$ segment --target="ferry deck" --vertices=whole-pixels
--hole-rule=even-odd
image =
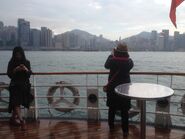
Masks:
[[[107,107],[98,103],[107,98],[105,95],[97,95],[102,93],[102,87],[107,82],[102,82],[107,76],[107,72],[74,72],[52,73],[33,73],[31,83],[32,81],[32,91],[35,97],[34,102],[29,111],[23,109],[22,111],[26,121],[26,130],[22,131],[19,127],[14,127],[9,124],[9,115],[7,112],[7,105],[2,105],[8,102],[7,90],[9,81],[5,73],[0,73],[0,79],[4,81],[0,86],[0,121],[0,134],[2,139],[53,139],[91,139],[95,138],[100,139],[120,139],[124,138],[131,139],[138,139],[140,135],[140,128],[139,124],[140,120],[137,118],[133,118],[140,115],[139,106],[135,101],[133,107],[129,112],[135,114],[130,118],[129,133],[128,137],[123,137],[119,118],[116,119],[116,126],[114,131],[110,132],[108,127],[106,115],[102,116],[102,111],[107,112]],[[166,108],[160,108],[155,101],[153,104],[154,111],[147,109],[146,115],[153,115],[155,120],[151,121],[147,121],[146,132],[146,139],[185,139],[185,116],[184,112],[185,104],[184,99],[185,89],[183,83],[185,74],[185,73],[170,73],[148,72],[132,72],[131,75],[134,81],[139,82],[152,82],[158,84],[164,84],[172,88],[175,92],[174,96],[169,100],[170,102]],[[82,90],[86,90],[90,89],[85,96],[80,90],[77,95],[75,93],[71,96],[61,93],[65,89],[60,87],[67,87],[71,91],[69,88],[74,87]],[[62,80],[65,79],[65,83],[61,82],[45,84],[39,82],[42,80],[43,76],[52,82],[58,80],[58,76],[62,76]],[[75,113],[72,112],[77,109],[85,111],[85,113],[76,117]],[[62,99],[67,100],[66,106],[58,105],[57,101]],[[99,98],[95,101],[91,100],[88,96],[92,94]],[[41,105],[39,101],[44,98],[48,104]],[[52,94],[59,89],[60,89],[60,96]],[[83,78],[85,81],[81,84],[76,84],[79,82],[79,78]],[[182,85],[178,85],[174,82],[179,79],[182,83]],[[43,91],[48,90],[48,93],[44,95],[38,94]],[[72,113],[64,116],[59,113]],[[81,102],[86,105],[80,105],[80,100],[87,100]],[[141,77],[147,79],[141,81]],[[70,81],[76,77],[76,81]],[[95,80],[95,84],[91,82]],[[173,109],[177,107],[177,111]],[[58,110],[58,114],[54,112]],[[177,124],[173,122],[177,120]],[[72,79],[67,77],[72,76]],[[49,112],[45,115],[44,113]]]

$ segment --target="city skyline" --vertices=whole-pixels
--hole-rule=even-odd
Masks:
[[[120,39],[115,41],[104,38],[102,34],[98,36],[82,30],[76,29],[57,35],[53,35],[53,31],[47,27],[40,26],[40,29],[31,28],[30,26],[31,22],[27,20],[19,18],[17,21],[17,26],[9,26],[5,25],[1,20],[0,23],[0,43],[1,49],[7,49],[11,48],[16,45],[20,45],[27,48],[32,49],[38,50],[45,49],[52,50],[50,49],[71,50],[87,50],[102,51],[111,50],[114,46],[117,41],[121,42],[123,41],[127,43],[131,51],[185,51],[185,34],[178,31],[175,31],[173,36],[170,36],[169,29],[162,29],[160,33],[155,30],[150,31],[152,32],[143,32],[139,33],[127,38],[118,38]]]
[[[36,28],[32,27],[31,24],[32,26],[32,21],[30,21],[25,18],[18,18],[17,20],[16,18],[16,23],[18,24],[14,25],[8,25],[4,23],[5,22],[0,20],[0,28],[1,26],[5,27],[9,27],[11,28],[13,27],[18,29],[19,27],[19,20],[24,20],[22,21],[28,22],[30,30],[30,34],[32,30],[37,31],[35,30],[40,31],[43,29],[41,28],[46,28],[50,30],[51,32],[52,30],[52,37],[68,32],[74,30],[80,30],[82,29],[75,28],[64,32],[60,32],[57,34],[51,29],[50,28],[46,26],[40,25]],[[170,37],[171,36],[173,37],[175,32],[179,32],[181,34],[185,34],[185,32],[183,32],[176,30],[173,32],[169,29],[167,28],[159,30],[153,29],[147,31],[143,30],[141,30],[141,31],[137,33],[132,35],[132,36],[128,36],[128,38],[141,33],[142,32],[150,32],[155,31],[159,34],[163,32],[163,30],[167,30]],[[112,39],[107,38],[100,32],[101,33],[97,35],[92,33],[93,32],[88,32],[87,30],[83,30],[81,31],[85,31],[91,34],[98,36],[103,36],[105,38],[110,40],[111,41],[119,41],[121,39],[125,39],[120,36],[114,40]],[[18,32],[17,33],[19,34],[19,31],[17,30]],[[125,38],[127,38],[126,36]]]
[[[51,1],[47,0],[40,0],[38,1],[34,0],[30,1],[18,0],[1,0],[0,5],[1,11],[0,16],[0,20],[4,21],[4,24],[8,25],[12,25],[16,26],[18,18],[24,18],[27,20],[32,22],[31,28],[40,28],[40,26],[45,26],[53,30],[55,34],[58,34],[75,29],[85,30],[93,34],[98,35],[103,34],[105,38],[115,40],[120,37],[125,38],[137,34],[142,31],[150,31],[154,29],[159,32],[163,29],[170,29],[170,36],[175,31],[185,32],[185,11],[183,7],[185,7],[185,3],[183,3],[178,7],[177,12],[177,20],[178,30],[173,26],[169,18],[169,12],[171,0],[151,0],[149,4],[147,0],[139,0],[127,1],[117,0],[116,2],[112,0],[76,0],[75,2],[71,0],[67,1],[60,0],[55,0]]]

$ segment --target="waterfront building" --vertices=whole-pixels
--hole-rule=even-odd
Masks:
[[[119,38],[119,43],[121,43],[121,35]]]
[[[25,20],[26,19],[18,19],[18,44],[19,44],[24,47],[27,46],[31,45],[30,44],[30,22]]]
[[[167,29],[163,29],[162,31],[164,38],[164,50],[166,51],[170,51],[171,49],[169,46],[169,30]]]
[[[17,28],[14,26],[5,26],[3,29],[1,36],[3,45],[6,46],[4,45],[9,46],[15,46],[17,43],[17,37],[18,39],[17,32]]]
[[[34,47],[40,47],[41,43],[41,31],[37,29],[31,29],[31,36],[30,37],[31,41],[31,45]]]
[[[79,35],[73,32],[68,32],[58,35],[56,35],[54,39],[55,43],[55,47],[58,48],[67,49],[76,50],[81,48],[83,47],[81,47],[84,41],[83,39],[79,37]]]
[[[151,31],[150,42],[150,43],[152,50],[157,50],[156,45],[157,47],[157,32],[158,31],[155,30]]]
[[[71,50],[72,49],[78,48],[78,35],[74,34],[75,33],[70,33],[69,36],[69,40],[70,46],[69,44]]]
[[[0,46],[4,46],[3,45],[2,33],[3,31],[4,25],[2,21],[0,21]]]
[[[179,49],[177,50],[185,50],[185,34],[183,33],[184,34],[180,34],[178,39],[179,41],[179,48],[178,46]]]
[[[179,50],[177,49],[181,46],[179,46],[180,42],[179,43],[180,39],[180,33],[177,31],[175,31],[174,34],[174,49],[177,50]]]
[[[61,39],[62,39],[61,34],[59,35],[55,35],[53,39],[54,43],[54,47],[58,49],[63,49],[63,47]]]
[[[0,22],[0,31],[2,31],[4,26],[4,24],[1,20]]]
[[[41,47],[49,47],[47,48],[52,47],[53,47],[52,38],[52,30],[51,30],[46,27],[41,27]]]
[[[164,50],[164,43],[165,45],[164,41],[165,43],[165,38],[163,33],[160,33],[157,39],[157,46],[158,46],[157,50],[162,51]]]

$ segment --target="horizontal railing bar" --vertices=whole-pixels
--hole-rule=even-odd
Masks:
[[[181,88],[177,89],[179,88],[174,88],[172,87],[173,90],[185,90],[185,88]]]
[[[51,84],[47,85],[33,85],[30,87],[72,87],[76,86],[76,87],[80,86],[81,88],[81,86],[85,87],[87,85],[73,84]],[[0,85],[0,89],[1,88],[9,87],[9,85]],[[94,84],[93,86],[95,86]],[[97,86],[97,85],[96,84],[96,86]]]
[[[105,85],[85,85],[71,84],[65,84],[57,85],[59,84],[55,85],[57,84],[50,85],[52,84],[48,85],[33,85],[30,87],[102,87]],[[9,87],[9,85],[0,85],[0,88],[5,88]]]
[[[182,114],[171,113],[156,111],[158,112],[152,112],[148,111],[145,113],[152,114],[160,114],[167,115],[180,117],[184,117],[184,115]]]
[[[35,98],[61,98],[59,97],[66,98],[89,98],[86,96],[70,96],[72,97],[68,96],[38,96]],[[105,99],[107,97],[98,97],[98,99]],[[0,96],[0,98],[1,98],[1,97]]]
[[[34,87],[103,87],[103,85],[76,85],[78,84],[74,85],[76,84],[64,85],[66,84],[62,85],[64,84],[59,85],[53,84],[55,85],[41,85],[31,86]]]
[[[36,109],[85,109],[100,110],[108,110],[108,108],[99,108],[95,107],[97,108],[93,107],[48,107],[45,106],[41,107],[37,107]],[[159,114],[168,115],[175,116],[184,117],[184,115],[180,114],[170,113],[158,111],[156,112],[146,111],[146,113],[151,114]],[[130,110],[130,112],[140,112],[140,110]],[[35,109],[34,107],[31,107],[31,109]]]
[[[58,98],[56,97],[60,98],[59,97],[72,98],[76,98],[74,97],[79,98],[81,97],[79,96],[73,96],[75,97],[71,96],[72,97],[66,96],[38,96],[34,98],[46,98],[51,97]],[[178,95],[174,94],[173,96],[183,97],[183,95]],[[0,96],[0,98],[8,98],[10,97],[4,96]],[[150,100],[150,102],[153,101],[157,101],[155,100]],[[85,96],[82,96],[82,98],[85,98]],[[105,98],[103,97],[97,97],[100,98]],[[105,92],[105,94],[106,94],[106,93]],[[87,98],[87,97],[86,96],[86,98]],[[133,98],[133,100],[134,100],[134,99]]]
[[[86,87],[90,86],[91,87],[92,86],[101,87],[105,86],[103,84],[101,85],[87,85],[73,84],[52,84],[54,85],[48,84],[50,85],[32,85],[32,87],[50,87],[54,86],[59,87],[70,87],[74,86],[79,87],[77,86],[81,87],[85,87],[88,86]],[[5,88],[9,87],[8,83],[7,85],[0,85],[0,88]],[[173,90],[185,90],[185,88],[174,88],[172,87]]]
[[[58,85],[54,84],[52,85],[33,85],[30,87],[86,87],[84,88],[91,87],[99,87],[97,88],[102,87],[105,85],[79,85],[75,84],[77,85],[73,84],[64,84]],[[7,88],[10,86],[8,85],[0,85],[0,88]],[[171,89],[176,90],[179,91],[177,90],[181,91],[185,91],[185,87],[184,89],[173,88]]]
[[[87,85],[73,84],[52,84],[54,85],[48,84],[50,85],[33,85],[30,87],[54,87],[52,86],[59,87],[102,87],[105,85]],[[176,91],[180,90],[183,91],[184,90],[185,92],[185,88],[174,88],[172,87],[173,90],[178,90]],[[5,88],[9,87],[9,85],[0,85],[0,88]]]
[[[49,107],[48,106],[36,107],[38,108],[31,106],[30,109],[85,109],[100,110],[108,110],[108,108],[98,108],[96,107],[97,108],[93,107],[51,107],[53,106]],[[174,116],[183,117],[185,116],[181,114],[171,113],[164,112],[158,111],[156,112],[146,111],[147,114],[160,114]],[[140,112],[140,110],[130,110],[130,112]],[[7,110],[7,107],[0,107],[0,109]]]
[[[70,75],[68,74],[72,75],[74,74],[75,76],[75,74],[79,75],[86,74],[107,74],[110,72],[106,71],[86,71],[80,72],[82,71],[77,71],[75,72],[33,72],[32,75]],[[145,74],[146,75],[168,75],[181,76],[185,76],[185,73],[179,72],[180,73],[175,72],[177,73],[171,72],[130,72],[130,74],[141,75]],[[0,75],[7,75],[7,73],[0,73]]]
[[[86,96],[64,96],[60,95],[62,96],[37,96],[34,98],[89,98]],[[174,103],[181,104],[179,101],[170,101],[170,103]],[[104,96],[100,96],[102,97],[98,97],[98,99],[105,99],[108,97]],[[0,99],[3,98],[10,98],[7,96],[0,96]],[[151,100],[149,101],[145,101],[148,102],[156,102],[156,100]],[[1,101],[2,100],[0,100],[0,101]]]
[[[102,109],[95,107],[57,107],[49,106],[51,107],[47,106],[41,106],[36,108],[36,109],[87,109],[100,110],[109,110],[106,108],[100,108]],[[30,107],[31,109],[35,109],[35,108],[36,107]]]
[[[62,96],[37,96],[34,98],[89,98],[86,96],[64,96],[60,95]],[[105,99],[108,97],[104,96],[100,96],[102,97],[98,97],[98,99]],[[180,102],[178,101],[170,101],[170,103],[175,103],[180,104]],[[3,98],[10,98],[7,96],[0,96],[0,99]],[[156,100],[149,100],[151,101],[146,101],[149,102],[156,102]],[[180,96],[179,94],[178,96]],[[2,100],[0,100],[0,101],[1,101]]]

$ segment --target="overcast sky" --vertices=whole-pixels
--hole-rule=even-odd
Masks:
[[[169,13],[171,2],[171,0],[0,0],[0,21],[3,21],[5,25],[17,25],[17,18],[24,18],[31,22],[31,28],[40,28],[41,26],[45,26],[53,30],[55,35],[57,34],[74,29],[79,29],[84,30],[96,35],[103,34],[104,37],[114,40],[119,38],[120,35],[123,38],[136,34],[140,33],[142,31],[147,31],[156,30],[160,32],[163,29],[170,29],[170,34],[173,34],[173,31],[177,30],[181,32],[181,33],[185,32],[185,1],[180,5],[177,10],[177,22],[178,30],[173,26],[169,18]]]

